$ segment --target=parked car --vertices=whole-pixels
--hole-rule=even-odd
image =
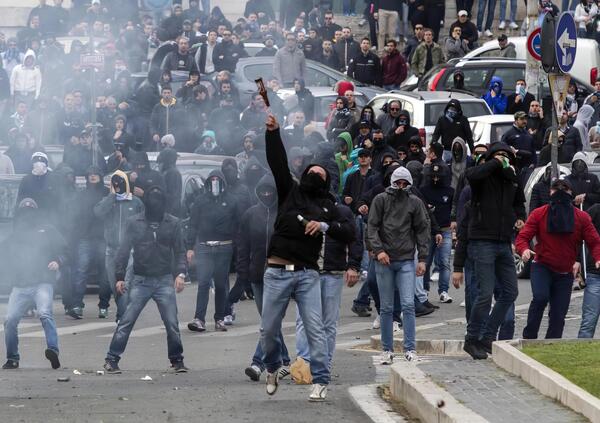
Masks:
[[[239,90],[241,103],[244,105],[249,103],[251,94],[257,91],[255,80],[259,78],[265,79],[273,75],[273,69],[274,57],[252,57],[241,59],[238,61],[234,77],[234,82]],[[377,95],[385,92],[383,88],[365,84],[348,77],[342,73],[332,69],[318,62],[310,60],[306,60],[307,74],[305,78],[305,85],[311,87],[333,87],[339,80],[349,80],[354,84],[356,89],[370,99]]]
[[[246,51],[250,57],[255,57],[258,52],[262,50],[265,46],[264,43],[258,42],[244,42],[244,47]],[[275,45],[274,44],[274,48],[278,49],[279,48]]]
[[[486,115],[473,117],[468,119],[470,123],[473,134],[474,143],[481,142],[488,144],[501,141],[502,137],[509,129],[513,127],[514,121],[514,115]]]
[[[600,67],[600,52],[598,44],[594,39],[578,38],[577,43],[577,53],[570,75],[582,81],[588,81],[592,86],[598,75],[598,70]],[[496,39],[485,43],[481,46],[466,54],[463,58],[476,58],[483,57],[487,58],[498,57],[500,48]],[[528,55],[526,44],[527,37],[509,37],[507,40],[515,45],[516,53],[516,59],[526,60]]]
[[[392,100],[399,100],[401,103],[401,109],[405,109],[410,113],[411,121],[411,125],[419,129],[420,135],[424,144],[427,145],[430,141],[438,119],[443,113],[445,107],[450,99],[456,99],[460,100],[464,116],[468,118],[485,115],[491,115],[491,111],[486,102],[467,93],[444,91],[431,92],[427,91],[408,92],[398,91],[392,91],[377,96],[367,103],[373,108],[376,118],[383,113],[382,107]]]

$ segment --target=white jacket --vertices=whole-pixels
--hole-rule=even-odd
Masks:
[[[589,12],[586,12],[584,8],[581,3],[576,6],[574,15],[574,19],[580,29],[586,29],[586,25],[585,18],[590,17],[587,23],[591,23],[591,22],[598,13],[598,8],[595,3],[589,6]]]
[[[17,65],[14,67],[10,77],[10,92],[12,96],[16,92],[35,92],[35,98],[37,99],[40,93],[42,82],[42,77],[41,72],[35,61],[36,57],[34,52],[30,49],[26,53],[22,64]],[[33,57],[34,61],[33,65],[29,67],[25,65],[28,57]]]

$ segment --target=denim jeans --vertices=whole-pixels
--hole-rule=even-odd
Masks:
[[[518,288],[516,272],[511,246],[509,242],[497,242],[481,240],[470,240],[467,247],[467,252],[473,264],[473,276],[478,292],[476,300],[472,307],[470,318],[467,325],[467,339],[496,339],[498,330],[506,315],[518,295]],[[492,298],[496,288],[499,293],[496,302],[490,313]]]
[[[515,22],[516,18],[517,6],[517,0],[510,0],[510,22]],[[500,22],[505,21],[506,13],[506,6],[507,0],[500,0],[500,19],[499,17]]]
[[[566,273],[558,273],[553,271],[545,265],[533,261],[531,265],[531,286],[533,295],[528,312],[527,323],[523,331],[523,338],[528,339],[537,339],[538,333],[546,306],[549,304],[549,318],[548,327],[545,338],[550,339],[562,338],[566,314],[568,310],[573,283],[573,276],[570,272]]]
[[[600,275],[593,273],[588,273],[587,275],[582,308],[582,320],[578,335],[578,338],[593,338],[600,313]]]
[[[173,363],[183,361],[183,351],[177,314],[176,294],[172,275],[166,275],[158,277],[146,277],[138,275],[134,275],[130,289],[129,304],[113,335],[106,359],[111,361],[118,362],[126,347],[128,339],[139,316],[149,300],[153,299],[157,305],[159,312],[167,333],[168,358]]]
[[[431,266],[434,261],[439,272],[438,289],[438,294],[444,292],[448,293],[451,273],[450,259],[452,246],[452,232],[449,230],[442,232],[443,241],[438,247],[433,236],[430,245],[429,254],[426,262],[427,268],[424,276],[423,285],[429,287],[430,279]]]
[[[263,285],[256,283],[252,283],[252,287],[254,295],[254,299],[260,316],[262,316],[263,287]],[[261,371],[264,371],[265,367],[263,360],[264,354],[261,345],[260,338],[259,338],[254,355],[252,359],[252,364],[255,365],[261,369]],[[284,366],[288,366],[290,364],[290,360],[288,351],[282,334],[280,331],[279,335],[282,351],[281,350],[282,357],[282,361]]]
[[[357,215],[355,219],[357,233],[361,242],[363,249],[362,257],[361,262],[361,271],[367,271],[369,266],[369,262],[370,260],[367,249],[365,247],[364,241],[364,237],[366,226],[365,221],[361,215]]]
[[[478,31],[491,30],[494,18],[496,0],[478,0],[477,25]],[[487,5],[487,18],[485,23],[485,27],[482,27],[483,22],[483,18],[486,10]]]
[[[337,329],[337,324],[339,319],[341,302],[342,291],[344,283],[344,278],[343,274],[338,274],[324,273],[320,275],[322,316],[325,333],[328,352],[328,367],[331,371],[333,355],[335,348]],[[296,349],[297,355],[310,362],[310,352],[302,318],[297,310],[296,327]]]
[[[106,272],[105,258],[106,252],[105,243],[98,240],[88,239],[83,239],[79,241],[77,248],[77,256],[73,286],[72,307],[84,307],[83,299],[86,291],[87,285],[94,276],[99,286],[99,308],[108,308],[111,294],[111,291]]]
[[[359,291],[356,297],[353,301],[353,305],[358,308],[365,308],[370,306],[370,295],[371,293],[369,287],[369,282],[368,284],[369,278],[370,270],[368,270],[368,274]]]
[[[4,324],[7,359],[18,361],[20,358],[18,350],[18,325],[22,317],[32,304],[35,304],[39,318],[42,324],[45,335],[47,347],[48,348],[58,353],[58,336],[56,330],[56,326],[52,311],[53,299],[53,285],[50,283],[40,283],[40,284],[28,287],[13,287],[9,297],[7,309],[7,315]]]
[[[576,1],[578,0],[571,0],[570,5],[569,4],[569,0],[562,0],[562,3],[561,12],[570,11],[574,11],[578,2]]]
[[[330,374],[327,362],[327,345],[322,315],[320,285],[318,272],[314,270],[307,270],[291,272],[280,269],[268,267],[264,274],[263,297],[263,310],[261,321],[261,345],[264,352],[264,363],[268,372],[275,372],[282,365],[282,350],[280,338],[282,320],[290,300],[293,294],[304,324],[310,352],[311,360],[310,364],[313,383],[329,384]]]
[[[377,280],[375,266],[376,260],[370,260],[369,269],[367,278],[366,282],[368,286],[371,297],[373,298],[377,313],[380,315],[381,313],[381,309],[379,292],[377,284]],[[401,309],[400,297],[399,296],[398,289],[395,289],[394,296],[393,317],[393,321],[398,322],[402,322],[401,315],[402,310]]]
[[[469,16],[471,16],[472,9],[474,1],[475,0],[457,0],[456,3],[456,10],[458,11],[462,10],[466,10]]]
[[[133,276],[133,259],[131,253],[127,267],[125,279],[126,289],[123,294],[118,294],[116,291],[116,276],[115,272],[116,264],[116,257],[117,249],[107,246],[106,250],[105,263],[108,282],[116,303],[117,309],[116,318],[117,322],[123,315],[127,307],[129,300],[129,289]]]
[[[198,282],[198,286],[195,315],[194,317],[204,322],[207,310],[211,280],[214,281],[215,295],[215,306],[214,321],[223,320],[228,306],[229,278],[229,270],[233,249],[232,245],[209,246],[205,245],[197,244],[195,253],[196,261],[196,269]]]
[[[356,13],[356,0],[343,0],[343,12],[345,15],[354,14]]]
[[[382,347],[384,351],[393,351],[393,331],[392,316],[394,305],[394,290],[397,289],[399,293],[403,316],[404,344],[404,350],[407,351],[415,350],[415,335],[416,329],[414,299],[416,279],[415,270],[415,263],[413,259],[408,260],[393,261],[387,266],[377,262],[375,264],[377,275],[377,283],[379,291],[381,307],[380,316]]]
[[[400,84],[384,84],[383,86],[384,90],[388,91],[395,90],[399,90],[400,88]]]

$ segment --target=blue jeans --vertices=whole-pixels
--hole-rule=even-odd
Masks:
[[[349,14],[355,14],[356,10],[356,0],[343,0],[343,13],[348,15]]]
[[[473,276],[478,292],[476,300],[472,307],[471,314],[468,320],[466,338],[471,340],[484,339],[496,339],[498,330],[506,315],[518,295],[518,287],[513,255],[510,243],[479,240],[470,240],[467,247],[467,252],[473,264]],[[492,299],[495,289],[499,293],[494,306],[490,313]]]
[[[17,328],[22,316],[34,303],[46,337],[47,348],[59,353],[58,344],[58,337],[52,311],[53,299],[53,285],[50,283],[42,283],[28,287],[13,287],[8,300],[7,315],[4,324],[7,359],[17,361],[20,359],[18,348],[18,332]]]
[[[149,300],[153,299],[157,305],[159,312],[167,333],[168,358],[173,363],[183,361],[183,348],[178,324],[176,295],[172,275],[166,275],[158,277],[146,277],[138,275],[134,275],[130,290],[128,306],[113,335],[106,360],[118,362],[126,347],[128,339],[137,319]]]
[[[106,250],[104,241],[89,239],[83,239],[79,241],[77,248],[77,259],[73,284],[73,288],[72,307],[84,307],[83,299],[86,291],[87,285],[94,276],[99,286],[99,308],[108,308],[111,294],[110,286],[107,278],[105,260]]]
[[[578,336],[578,338],[593,338],[600,313],[600,275],[592,273],[588,273],[587,275],[582,308],[582,320]]]
[[[108,282],[116,303],[117,307],[116,320],[118,321],[123,315],[127,307],[129,300],[129,286],[131,285],[131,281],[133,277],[133,260],[131,254],[130,256],[126,271],[125,281],[126,285],[126,291],[122,294],[118,294],[116,291],[116,285],[115,262],[117,249],[107,246],[106,251],[105,264]]]
[[[515,22],[516,18],[517,6],[517,0],[510,0],[510,22]],[[505,21],[506,13],[506,6],[507,0],[500,0],[500,19],[499,17],[500,22]]]
[[[414,302],[416,278],[415,271],[415,263],[413,259],[408,260],[393,261],[387,267],[376,261],[375,265],[377,276],[377,282],[380,298],[380,315],[382,347],[384,351],[393,351],[393,329],[392,316],[394,305],[394,290],[397,289],[399,293],[403,316],[404,344],[404,351],[410,351],[415,350],[415,337],[416,327]]]
[[[282,364],[282,350],[280,338],[282,320],[292,295],[293,294],[305,327],[311,358],[310,364],[313,383],[329,384],[330,374],[327,362],[327,345],[322,315],[320,285],[318,272],[314,270],[308,270],[291,272],[280,269],[268,267],[264,273],[263,298],[263,310],[261,322],[261,342],[264,353],[264,363],[268,372],[275,372]]]
[[[364,237],[366,226],[363,216],[359,215],[355,217],[356,228],[358,236],[361,241],[361,244],[363,248],[361,263],[361,271],[365,271],[368,270],[369,264],[369,257],[368,252],[365,247],[364,241]]]
[[[527,324],[523,331],[523,338],[528,339],[537,339],[538,333],[546,306],[549,304],[549,318],[548,327],[545,338],[548,339],[555,339],[562,338],[566,313],[567,315],[573,283],[573,276],[571,272],[565,273],[558,273],[553,271],[545,265],[533,261],[531,265],[531,286],[533,295],[528,312],[527,320]]]
[[[399,90],[400,88],[400,84],[384,84],[383,86],[384,90],[388,91],[395,90]]]
[[[215,306],[214,321],[223,320],[228,307],[229,279],[229,271],[233,249],[233,245],[210,246],[197,244],[195,253],[196,261],[196,269],[198,282],[198,286],[195,315],[194,317],[204,322],[207,310],[211,280],[214,281],[215,297]]]
[[[491,30],[494,18],[496,0],[478,0],[477,25],[478,31]],[[483,18],[486,10],[487,5],[487,16],[485,24],[485,27],[482,27],[483,22]]]
[[[263,285],[256,283],[252,283],[252,287],[254,295],[254,299],[260,316],[262,315],[263,289]],[[254,355],[252,359],[252,365],[255,365],[261,369],[261,371],[264,371],[265,367],[263,360],[264,354],[261,345],[260,339],[259,338]],[[282,357],[283,365],[287,366],[290,364],[290,360],[289,355],[282,333],[280,332],[279,336],[281,344],[282,352],[281,351]]]
[[[570,5],[569,4],[569,0],[562,0],[562,3],[561,12],[569,11],[574,11],[578,2],[575,0],[571,0]]]
[[[342,291],[344,283],[344,278],[343,274],[338,274],[324,273],[320,275],[322,316],[327,344],[328,354],[328,366],[331,370],[333,355],[335,350],[335,346],[337,330],[337,324],[339,319]],[[297,355],[310,362],[310,352],[307,339],[306,334],[300,313],[297,312],[296,325],[296,347]]]
[[[431,266],[434,261],[439,272],[438,290],[438,294],[444,292],[448,293],[451,273],[450,259],[452,246],[452,232],[449,230],[443,232],[442,231],[443,241],[439,246],[435,244],[435,240],[432,236],[432,240],[430,244],[429,254],[426,262],[427,268],[424,276],[423,285],[429,287]]]

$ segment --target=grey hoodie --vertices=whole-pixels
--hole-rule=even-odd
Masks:
[[[591,148],[589,140],[589,129],[590,121],[594,113],[593,107],[589,105],[583,105],[578,111],[576,120],[573,126],[578,130],[580,135],[583,148],[583,151],[591,151]]]
[[[456,137],[453,141],[451,151],[454,151],[454,144],[460,144],[463,152],[462,157],[460,162],[457,162],[454,156],[452,156],[451,169],[452,174],[451,187],[456,189],[457,185],[467,166],[467,150],[465,141],[460,137]]]

